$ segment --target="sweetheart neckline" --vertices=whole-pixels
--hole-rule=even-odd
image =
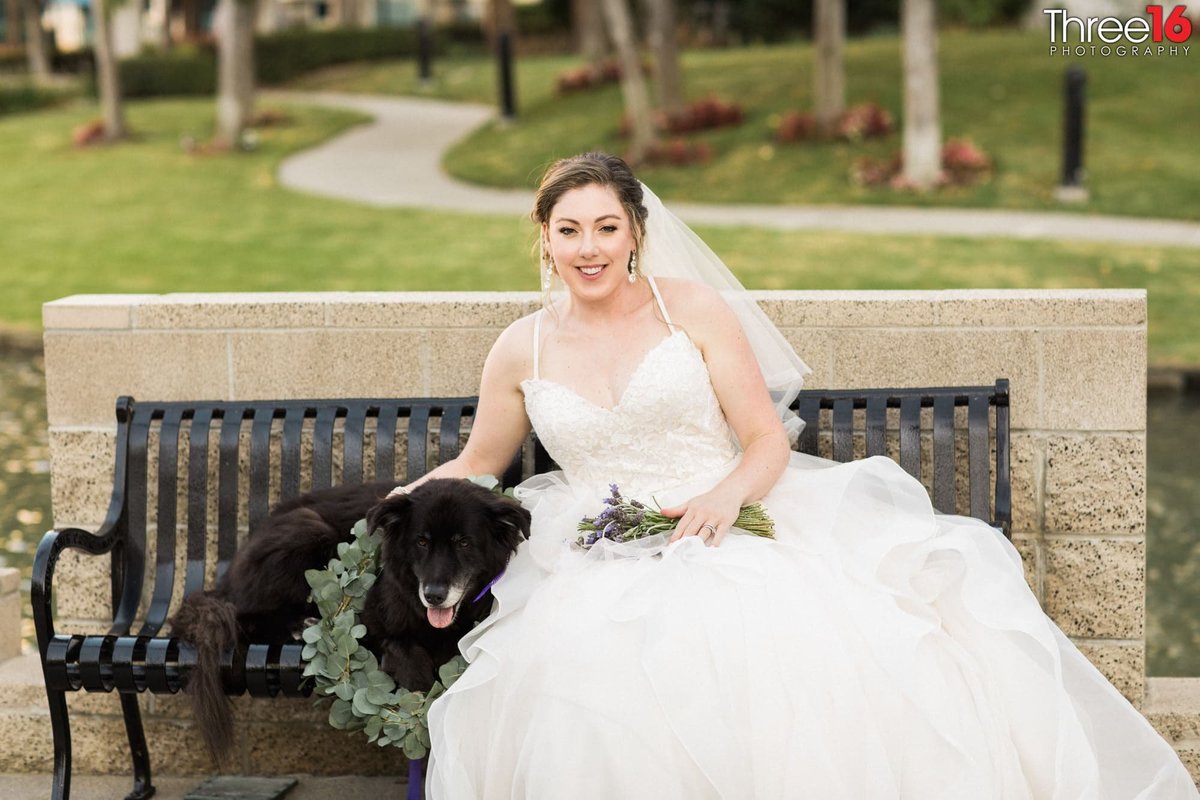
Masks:
[[[523,387],[529,383],[539,383],[560,388],[571,394],[591,407],[607,413],[614,413],[621,407],[628,395],[630,390],[653,355],[678,336],[682,336],[696,350],[694,345],[684,331],[675,328],[645,353],[633,371],[620,397],[614,405],[610,407],[602,405],[582,395],[570,386],[554,380],[540,377],[527,378],[519,383]]]

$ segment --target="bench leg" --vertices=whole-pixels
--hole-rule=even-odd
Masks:
[[[149,755],[136,693],[120,693],[120,700],[129,742],[134,774],[134,783],[132,791],[125,800],[146,800],[154,795],[156,790],[151,781],[151,772]]]
[[[69,800],[71,772],[71,741],[67,702],[64,691],[47,689],[48,701],[54,747],[54,758],[51,796],[53,800]]]

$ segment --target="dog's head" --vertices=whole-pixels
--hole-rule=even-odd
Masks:
[[[469,481],[454,479],[430,480],[407,494],[387,498],[370,511],[367,519],[369,528],[382,533],[382,568],[399,578],[406,573],[416,578],[418,599],[427,611],[427,620],[434,628],[445,628],[452,624],[463,606],[472,603],[480,592],[502,571],[521,540],[529,536],[530,514],[517,503]]]

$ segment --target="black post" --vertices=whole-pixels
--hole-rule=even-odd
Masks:
[[[417,24],[417,40],[418,74],[421,85],[428,85],[432,79],[431,67],[432,53],[432,39],[428,19],[420,18]]]
[[[516,119],[515,86],[512,70],[511,34],[507,31],[501,31],[497,38],[497,48],[500,91],[500,105],[503,119],[510,121]]]
[[[1071,67],[1066,71],[1064,90],[1065,96],[1064,117],[1063,160],[1061,185],[1065,188],[1082,188],[1084,175],[1083,166],[1084,122],[1086,73],[1081,67]]]

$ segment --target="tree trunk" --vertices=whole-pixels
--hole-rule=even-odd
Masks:
[[[647,40],[655,59],[659,109],[669,117],[679,114],[683,107],[682,79],[676,35],[676,12],[674,0],[646,0],[649,20]]]
[[[220,0],[217,12],[219,18],[217,124],[216,145],[234,148],[240,143],[245,129],[253,123],[255,84],[254,73],[253,40],[255,13],[255,0]]]
[[[845,0],[816,0],[814,8],[815,57],[814,76],[815,119],[820,135],[831,136],[834,132],[839,116],[845,111],[845,84],[843,51],[845,36]]]
[[[20,0],[20,8],[24,23],[28,67],[33,82],[37,85],[45,85],[51,81],[51,69],[46,44],[46,36],[41,24],[42,5],[40,0]],[[15,29],[15,17],[10,19],[10,38]],[[16,4],[10,3],[8,7],[10,14]]]
[[[580,57],[594,68],[599,68],[607,57],[609,50],[601,7],[595,0],[572,0],[572,19],[575,41]]]
[[[903,0],[902,21],[904,44],[904,116],[903,145],[904,179],[915,188],[922,191],[929,189],[936,183],[941,169],[940,158],[941,142],[935,11],[935,0]]]
[[[106,0],[94,0],[93,10],[94,20],[94,52],[98,87],[104,126],[104,138],[108,141],[114,141],[122,138],[127,134],[117,60],[114,54],[112,45],[109,10]]]
[[[628,157],[633,162],[643,161],[655,140],[655,135],[648,96],[634,37],[629,11],[624,0],[603,0],[603,9],[610,36],[615,46],[621,66],[621,84],[625,107],[631,126],[631,142]]]

